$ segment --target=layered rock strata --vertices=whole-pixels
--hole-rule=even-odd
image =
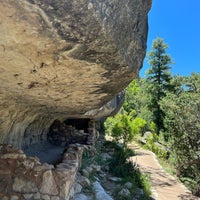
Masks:
[[[55,119],[64,120],[68,118],[92,118],[105,116],[111,113],[108,104],[105,110],[104,105],[116,96],[138,73],[143,61],[145,55],[147,34],[147,14],[151,5],[151,0],[112,0],[21,0],[0,0],[0,71],[1,75],[0,80],[0,143],[7,143],[12,144],[16,147],[22,147],[24,135],[36,133],[45,137],[51,125]]]

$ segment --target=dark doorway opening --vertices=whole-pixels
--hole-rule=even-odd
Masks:
[[[88,133],[89,123],[90,119],[85,118],[83,119],[68,119],[64,121],[66,122],[63,122],[67,125],[70,125],[74,127],[76,128],[74,129],[80,130],[84,130],[85,133]]]

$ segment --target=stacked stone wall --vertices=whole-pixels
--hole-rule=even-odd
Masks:
[[[45,163],[41,164],[38,158],[34,157],[27,157],[22,150],[13,149],[11,145],[0,145],[0,199],[5,200],[40,200],[68,200],[70,197],[71,188],[72,188],[77,171],[80,166],[83,149],[79,144],[72,144],[74,145],[69,145],[64,154],[62,162],[55,167],[51,165]]]
[[[97,133],[95,129],[95,124],[94,120],[89,120],[87,126],[87,132],[83,129],[78,130],[75,126],[63,123],[58,120],[56,120],[52,125],[47,136],[47,140],[53,144],[63,146],[68,146],[66,145],[77,143],[82,144],[93,145],[97,137]]]

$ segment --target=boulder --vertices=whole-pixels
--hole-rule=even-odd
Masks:
[[[107,194],[103,187],[102,188],[101,184],[97,181],[93,183],[93,187],[95,194],[95,199],[98,200],[113,200],[113,198]]]
[[[124,188],[118,193],[118,196],[123,199],[126,198],[128,198],[126,199],[130,198],[131,193],[130,192],[128,189]]]
[[[128,189],[131,189],[133,187],[133,183],[129,182],[128,182],[124,184],[124,187]]]

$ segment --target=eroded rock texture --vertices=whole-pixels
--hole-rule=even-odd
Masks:
[[[10,143],[17,147],[21,146],[24,134],[30,134],[36,132],[42,135],[47,133],[50,126],[55,119],[62,120],[68,118],[84,117],[93,118],[108,114],[103,107],[108,102],[113,98],[136,76],[142,64],[146,48],[147,26],[147,14],[151,5],[151,0],[40,0],[0,0],[0,116],[0,143]],[[103,115],[99,112],[104,110]]]

